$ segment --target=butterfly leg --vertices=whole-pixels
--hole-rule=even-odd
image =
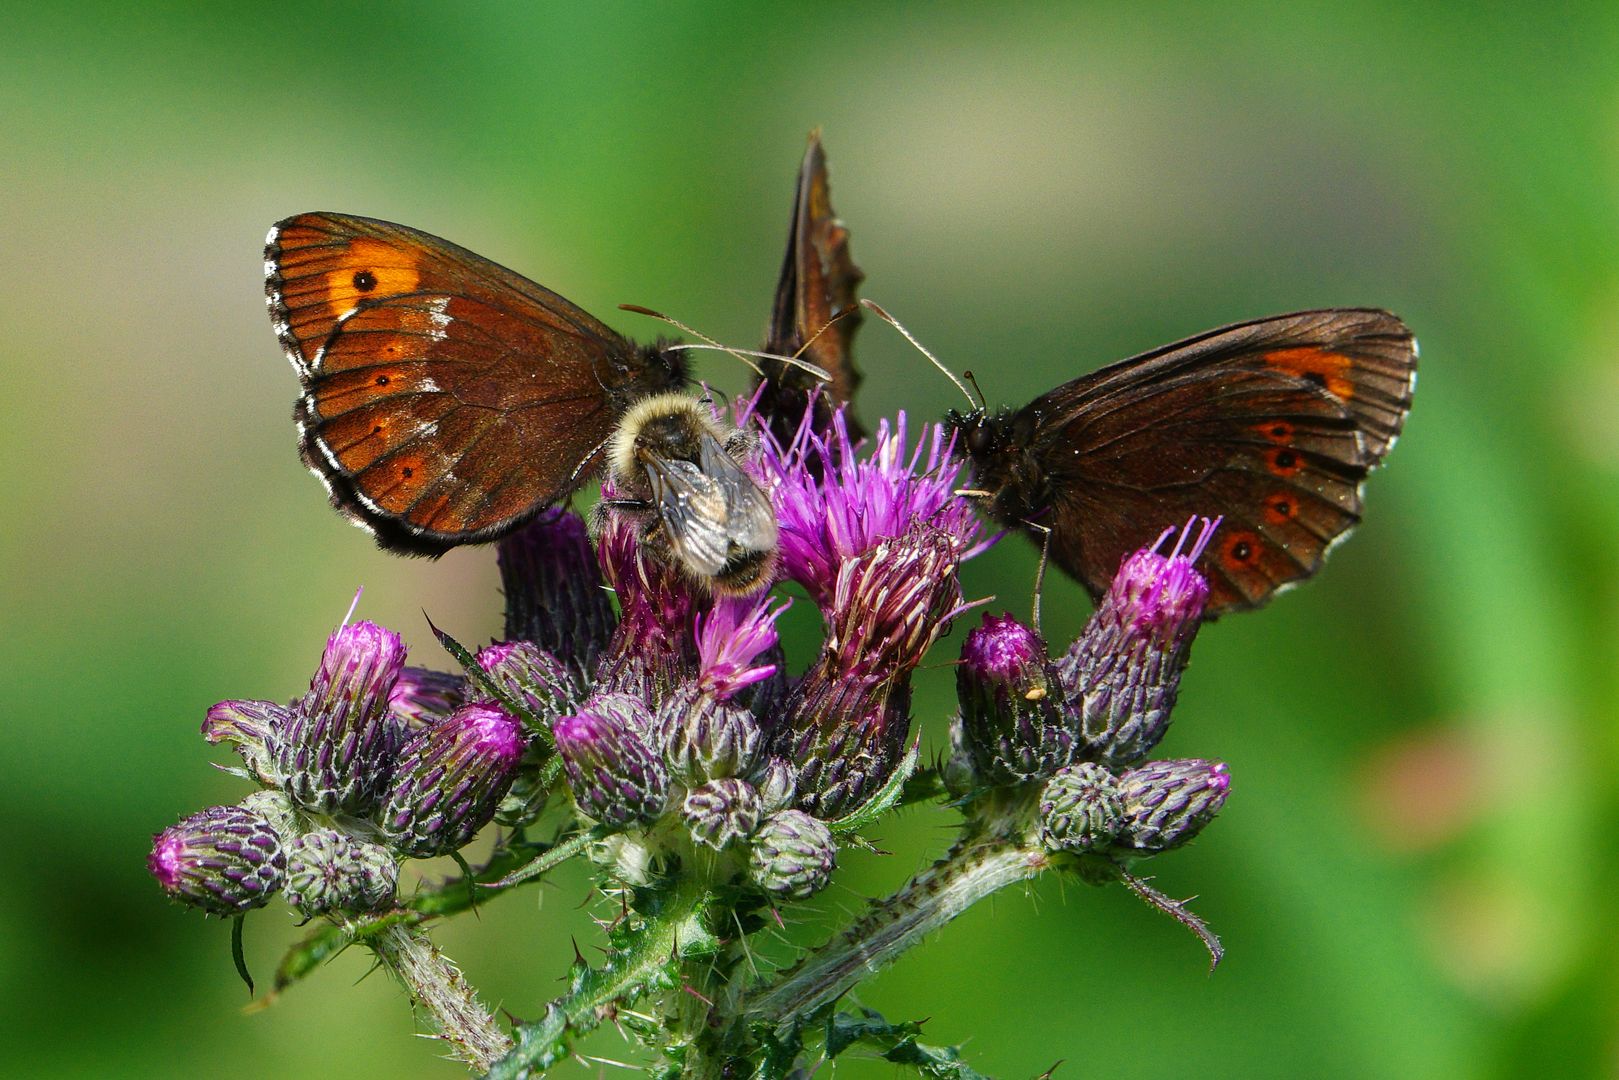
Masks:
[[[1041,614],[1041,602],[1044,579],[1049,559],[1049,554],[1053,530],[1049,527],[1032,521],[1024,520],[1021,524],[1042,534],[1041,554],[1035,579],[1032,614],[1032,628],[1036,634],[1040,634]]]

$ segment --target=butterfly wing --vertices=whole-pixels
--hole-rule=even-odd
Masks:
[[[831,207],[825,155],[817,132],[812,134],[799,173],[787,248],[774,300],[765,351],[791,356],[797,354],[826,371],[832,379],[827,384],[802,369],[767,359],[761,361],[767,386],[758,408],[782,437],[789,438],[802,418],[810,392],[818,388],[828,408],[851,401],[862,378],[852,359],[852,341],[862,317],[857,301],[857,287],[865,276],[849,255],[848,232]],[[851,419],[851,434],[858,438],[860,426]]]
[[[684,373],[668,355],[644,352],[562,297],[447,241],[403,226],[347,215],[311,212],[274,225],[266,245],[267,298],[276,332],[304,387],[297,414],[305,461],[327,485],[337,506],[391,549],[433,555],[458,544],[494,539],[572,491],[589,472],[624,407],[640,395],[679,384]]]
[[[1027,450],[1050,495],[1041,521],[1053,529],[1052,554],[1057,563],[1100,596],[1126,555],[1151,543],[1164,528],[1197,514],[1224,515],[1225,523],[1199,566],[1211,582],[1210,613],[1256,607],[1285,586],[1313,575],[1329,550],[1360,518],[1362,480],[1396,441],[1410,406],[1416,371],[1417,345],[1402,321],[1387,312],[1368,309],[1337,309],[1297,313],[1230,326],[1129,359],[1059,387],[1032,403],[1012,420],[1012,430],[1028,432]]]

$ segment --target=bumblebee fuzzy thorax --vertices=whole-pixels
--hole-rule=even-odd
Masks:
[[[698,401],[683,393],[669,392],[642,399],[627,411],[614,433],[608,448],[608,465],[615,483],[625,488],[641,489],[645,486],[645,468],[649,456],[671,460],[698,461],[704,435],[721,444],[726,444],[728,434]]]

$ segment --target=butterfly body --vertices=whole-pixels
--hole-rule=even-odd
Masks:
[[[544,508],[567,497],[594,472],[618,424],[639,401],[687,383],[685,358],[678,352],[631,342],[556,293],[448,241],[404,226],[351,215],[308,212],[272,226],[265,251],[266,290],[273,326],[303,386],[296,413],[303,459],[328,488],[335,506],[393,551],[434,556],[456,545],[496,540]]]
[[[1369,308],[1303,312],[1224,327],[1101,369],[1058,387],[1020,409],[990,415],[982,411],[950,415],[974,464],[975,485],[987,494],[989,516],[1044,543],[1048,531],[1052,559],[1097,597],[1106,587],[1124,555],[1152,543],[1164,527],[1200,514],[1225,517],[1225,526],[1199,566],[1211,581],[1211,613],[1259,606],[1276,592],[1316,572],[1330,547],[1360,519],[1360,483],[1394,443],[1409,408],[1416,370],[1416,342],[1396,316]]]

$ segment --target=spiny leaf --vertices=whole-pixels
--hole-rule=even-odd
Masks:
[[[232,958],[237,972],[246,985],[251,998],[254,992],[254,982],[246,964],[243,946],[243,936],[245,921],[245,915],[237,915],[233,920],[231,939]]]
[[[919,760],[920,734],[898,767],[879,791],[869,800],[861,806],[843,817],[829,823],[831,830],[838,834],[852,833],[874,822],[901,800],[908,779],[915,770]]]

